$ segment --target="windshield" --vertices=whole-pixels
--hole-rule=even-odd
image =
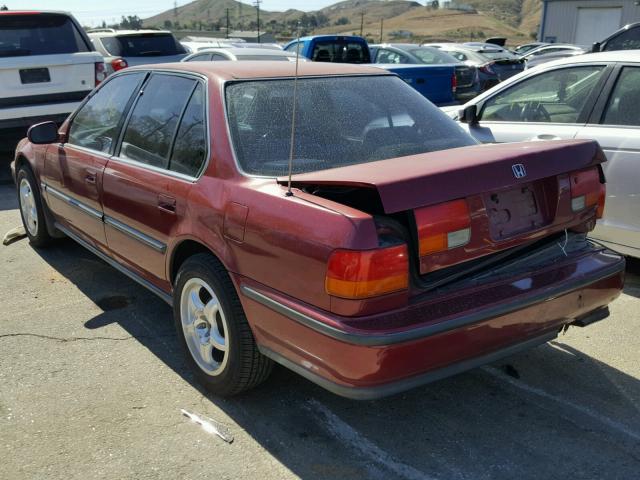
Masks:
[[[0,15],[0,57],[60,54],[83,52],[90,50],[75,25],[68,16],[55,14]]]
[[[424,47],[410,50],[410,53],[417,57],[419,60],[425,64],[453,64],[460,63],[459,60],[448,54],[435,48]]]
[[[170,34],[161,34],[149,33],[151,34],[125,35],[117,37],[102,37],[101,40],[106,50],[113,56],[135,57],[142,56],[167,56],[185,54],[187,50]]]
[[[302,173],[470,145],[477,143],[454,122],[416,91],[395,76],[304,78],[298,80],[298,87],[293,172]],[[226,89],[227,114],[232,141],[241,170],[249,174],[268,176],[282,176],[287,174],[290,154],[293,80],[289,79],[244,81],[229,84]]]

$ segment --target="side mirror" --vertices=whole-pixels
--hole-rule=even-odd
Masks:
[[[48,144],[57,142],[59,138],[57,125],[54,122],[48,121],[31,126],[28,130],[27,135],[29,141],[34,144]]]
[[[596,53],[601,51],[601,43],[599,42],[594,42],[592,47],[591,52],[592,52]]]
[[[477,112],[477,105],[470,105],[459,111],[459,121],[466,124],[473,125],[478,124],[479,120]]]

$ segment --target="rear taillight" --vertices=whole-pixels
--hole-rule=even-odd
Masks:
[[[455,93],[457,89],[457,79],[455,74],[453,74],[451,78],[451,84],[452,92]]]
[[[370,250],[357,251],[351,250],[337,250],[332,253],[329,260],[325,283],[326,292],[333,296],[350,299],[363,299],[400,291],[407,289],[409,284],[409,258],[406,244]]]
[[[107,75],[105,66],[104,62],[96,62],[95,65],[95,86],[97,86],[105,80]]]
[[[492,67],[493,63],[488,63],[477,68],[479,69],[479,70],[485,73],[493,75],[495,72]]]
[[[116,58],[110,62],[114,72],[121,70],[128,67],[128,64],[125,59],[121,58]]]
[[[600,182],[600,174],[598,168],[591,168],[591,169],[570,173],[571,195],[571,207],[573,212],[579,212],[591,207],[597,206],[597,218],[601,218],[604,209],[605,195],[606,190],[604,184]]]
[[[420,256],[448,250],[465,245],[470,241],[471,233],[471,221],[468,206],[466,200],[461,199],[432,206],[425,207],[415,210],[415,217],[418,230],[419,246],[419,252]]]

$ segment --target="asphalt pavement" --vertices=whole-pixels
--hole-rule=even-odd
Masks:
[[[632,261],[624,294],[611,305],[611,317],[587,328],[572,327],[556,341],[496,363],[383,400],[359,402],[336,397],[283,368],[276,368],[268,383],[243,396],[224,400],[204,393],[185,365],[176,338],[169,306],[68,239],[45,250],[35,250],[24,239],[0,248],[0,479],[290,479],[636,479],[640,477],[640,270]],[[20,223],[13,186],[0,185],[0,236]],[[207,421],[206,429],[181,414],[181,408]],[[217,436],[212,426],[226,433],[231,444]]]

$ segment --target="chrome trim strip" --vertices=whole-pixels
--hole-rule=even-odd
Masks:
[[[85,241],[67,228],[56,221],[55,227],[104,261],[117,270],[130,278],[160,297],[163,300],[171,306],[173,302],[172,296],[130,270],[102,252]]]
[[[49,193],[61,200],[78,209],[84,213],[94,218],[103,221],[103,213],[81,202],[80,202],[69,196],[46,184],[43,184],[44,190]]]
[[[557,332],[554,331],[495,351],[488,354],[459,362],[409,378],[372,387],[357,387],[341,385],[325,378],[290,360],[268,348],[263,346],[258,347],[261,353],[287,368],[325,389],[344,397],[357,400],[371,400],[392,395],[430,383],[495,361],[514,354],[543,344],[557,337]]]
[[[595,282],[611,277],[625,270],[625,260],[621,256],[619,261],[603,269],[592,276],[561,284],[553,288],[542,291],[523,299],[519,299],[506,303],[457,317],[451,320],[434,324],[412,328],[397,333],[383,334],[354,333],[336,328],[279,302],[265,295],[246,285],[241,285],[240,290],[245,296],[286,317],[320,333],[340,341],[358,345],[373,346],[383,346],[406,342],[432,336],[504,315],[557,297],[588,286]]]
[[[111,217],[104,215],[104,223],[127,235],[159,252],[164,254],[166,250],[166,244],[163,243],[147,235],[142,232],[119,221]]]

